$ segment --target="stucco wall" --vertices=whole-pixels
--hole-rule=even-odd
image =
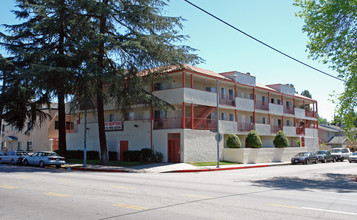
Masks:
[[[254,101],[250,99],[245,99],[237,97],[236,100],[236,106],[237,110],[247,111],[252,112],[254,111]]]
[[[318,129],[305,128],[305,137],[318,137]]]
[[[185,145],[184,154],[184,162],[208,162],[208,161],[212,162],[217,160],[217,142],[215,138],[216,133],[208,131],[192,130],[184,130],[184,147]],[[222,152],[224,145],[223,139],[220,143],[220,158],[222,158]]]
[[[300,119],[304,119],[305,117],[305,110],[304,109],[296,108],[295,109],[295,117]]]
[[[270,135],[271,133],[271,129],[269,124],[256,124],[255,127],[256,125],[256,130],[259,135]]]
[[[220,120],[219,123],[219,129],[220,133],[226,134],[237,133],[237,122],[233,121],[228,121]]]
[[[272,114],[279,115],[283,115],[283,105],[280,105],[269,103],[269,113]]]
[[[255,164],[256,163],[282,162],[289,162],[292,157],[299,152],[304,151],[304,149],[299,147],[288,147],[286,148],[263,148],[259,149],[245,148],[236,149],[228,148],[224,148],[223,153],[224,160],[240,163],[248,164],[251,163]]]
[[[283,126],[283,130],[286,135],[289,136],[295,136],[296,134],[296,128],[291,126]]]

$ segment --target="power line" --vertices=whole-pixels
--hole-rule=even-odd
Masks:
[[[212,17],[228,26],[241,33],[252,39],[269,48],[291,59],[301,64],[310,68],[323,74],[338,80],[345,82],[345,80],[325,72],[314,67],[287,54],[271,46],[256,38],[241,30],[225,21],[221,19],[207,11],[198,6],[187,0],[184,0],[184,1],[198,9]]]

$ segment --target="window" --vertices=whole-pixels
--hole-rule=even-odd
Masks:
[[[265,124],[266,124],[266,118],[264,116],[262,119],[262,123]]]
[[[274,103],[274,98],[271,98],[271,103]]]
[[[264,96],[262,96],[262,102],[266,102],[266,97]]]
[[[211,92],[211,87],[206,87],[206,91]]]
[[[32,142],[27,142],[26,152],[27,151],[33,151],[32,144]]]
[[[226,114],[225,113],[221,113],[221,120],[226,120]]]
[[[224,99],[226,95],[226,89],[225,88],[221,88],[221,98]]]
[[[253,118],[253,116],[250,116],[250,123],[254,123]]]
[[[229,114],[229,120],[231,121],[235,121],[234,114]]]
[[[168,112],[164,111],[155,110],[154,114],[154,118],[156,119],[160,119],[167,118],[167,113]]]
[[[282,124],[282,123],[281,119],[278,119],[278,125],[281,126]]]
[[[253,99],[253,94],[250,94],[250,99],[253,100],[254,98]]]
[[[279,99],[277,99],[277,104],[281,105],[281,100]]]
[[[23,147],[22,142],[18,142],[17,151],[23,151]]]
[[[286,121],[287,125],[288,126],[292,126],[292,121],[288,120]]]
[[[229,89],[229,98],[232,99],[233,99],[234,95],[234,91],[231,89]]]
[[[74,130],[74,122],[66,122],[66,130]]]

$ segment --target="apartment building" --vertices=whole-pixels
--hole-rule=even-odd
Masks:
[[[116,151],[121,155],[124,150],[139,150],[146,147],[164,154],[164,161],[173,162],[184,162],[215,161],[217,157],[217,112],[219,119],[219,132],[224,138],[219,144],[221,153],[225,148],[225,143],[229,134],[234,133],[238,135],[244,148],[246,135],[251,130],[255,129],[261,137],[263,144],[263,148],[273,148],[273,138],[278,130],[283,130],[289,139],[291,147],[300,150],[307,150],[314,151],[318,149],[318,117],[317,101],[295,93],[295,88],[283,84],[263,85],[256,82],[256,77],[249,74],[235,71],[218,74],[212,71],[187,65],[179,67],[173,67],[167,71],[168,77],[154,80],[149,90],[156,96],[175,106],[175,110],[162,111],[138,106],[134,107],[132,112],[124,116],[115,108],[115,104],[105,105],[106,134],[108,146],[108,151]],[[79,129],[75,132],[67,135],[67,141],[68,149],[75,150],[83,149],[84,127],[84,111],[79,111],[76,115],[75,126]],[[87,136],[87,149],[99,151],[99,145],[98,128],[95,110],[91,110],[88,115]],[[224,160],[222,152],[220,158]]]
[[[30,132],[25,133],[26,127],[22,130],[18,130],[12,125],[7,124],[3,119],[0,138],[0,151],[4,152],[13,151],[19,151],[34,152],[39,151],[46,150],[50,151],[58,149],[58,113],[57,104],[52,104],[51,109],[45,107],[41,110],[43,111],[51,116],[51,118],[49,118],[45,121],[39,126],[34,127]],[[74,125],[74,119],[70,116],[66,116],[66,133],[76,132]]]

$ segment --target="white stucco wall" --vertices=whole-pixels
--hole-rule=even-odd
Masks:
[[[236,149],[228,148],[224,148],[223,153],[224,160],[241,163],[247,164],[251,163],[253,164],[258,163],[281,162],[289,162],[292,157],[299,152],[304,151],[304,149],[299,147],[288,147],[286,148],[263,148],[259,149],[245,148]]]
[[[236,73],[228,78],[231,78],[237,82],[243,84],[253,86],[257,85],[256,84],[256,77],[249,74],[249,75],[244,73],[236,72],[234,72]]]
[[[233,121],[228,121],[220,120],[219,123],[219,129],[220,133],[226,134],[230,134],[232,133],[236,134],[237,132],[237,122]]]
[[[178,88],[174,89],[171,89],[155,91],[154,90],[153,95],[154,95],[163,100],[172,104],[179,104],[183,102],[184,98],[184,88]]]
[[[306,151],[315,152],[318,150],[319,150],[319,146],[318,139],[317,137],[313,138],[305,137],[305,149]]]
[[[283,126],[283,130],[286,135],[289,136],[295,136],[296,134],[296,128],[291,126]]]
[[[318,137],[318,129],[305,128],[305,137]]]
[[[272,114],[279,115],[283,115],[283,105],[280,105],[269,103],[269,113]]]
[[[270,125],[268,124],[256,124],[255,127],[256,125],[256,130],[259,135],[270,135],[271,133]]]
[[[237,110],[247,111],[252,112],[254,111],[254,101],[250,99],[245,99],[237,97],[236,100],[236,106]]]
[[[217,104],[217,94],[212,92],[208,92],[194,89],[186,88],[185,87],[184,94],[184,101],[188,103],[193,103],[199,105],[216,106]]]
[[[296,108],[295,109],[295,117],[300,119],[304,119],[305,117],[305,110],[304,109]]]
[[[215,138],[216,133],[204,130],[184,130],[184,147],[185,145],[184,154],[184,162],[212,162],[217,160],[217,142]],[[220,158],[222,158],[222,152],[224,145],[223,139],[220,143]]]

